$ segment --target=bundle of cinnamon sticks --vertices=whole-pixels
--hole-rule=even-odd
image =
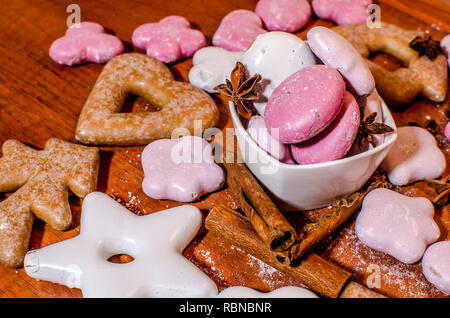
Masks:
[[[237,153],[223,155],[227,158],[235,158],[231,163],[224,159],[224,165],[227,172],[227,182],[243,213],[232,210],[222,205],[213,208],[206,219],[206,227],[209,231],[233,244],[266,263],[299,281],[325,297],[343,297],[356,294],[369,297],[379,297],[380,295],[356,283],[347,284],[352,274],[315,254],[310,253],[311,248],[341,225],[354,213],[360,208],[365,195],[356,193],[346,198],[333,202],[331,213],[317,222],[306,226],[299,233],[294,229],[265,192],[244,164],[237,157]]]
[[[224,165],[227,172],[227,183],[245,216],[268,249],[273,252],[280,263],[291,264],[300,258],[321,240],[340,226],[354,213],[360,208],[364,195],[356,193],[344,199],[333,202],[331,214],[323,218],[317,223],[307,225],[303,230],[297,233],[277,207],[268,196],[248,169],[239,159],[236,153],[225,155],[228,159],[233,157],[232,163],[224,161]]]

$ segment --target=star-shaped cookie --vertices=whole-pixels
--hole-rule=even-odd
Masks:
[[[217,295],[217,287],[211,279],[185,258],[181,254],[199,230],[202,218],[200,212],[196,207],[187,205],[170,209],[144,216],[137,216],[105,194],[94,192],[87,196],[83,203],[80,234],[74,238],[39,249],[31,251],[26,255],[24,265],[27,275],[40,280],[45,280],[81,289],[84,297],[209,297]],[[135,258],[131,262],[123,264],[109,262],[108,258],[118,254],[126,254]]]

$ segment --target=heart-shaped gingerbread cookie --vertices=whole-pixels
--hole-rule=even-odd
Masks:
[[[105,67],[100,75],[85,104],[80,115],[76,131],[76,139],[81,142],[87,144],[116,145],[138,145],[147,144],[154,140],[164,138],[170,138],[174,130],[178,128],[185,128],[194,134],[194,121],[198,121],[203,130],[212,127],[218,122],[219,114],[216,104],[207,93],[187,83],[175,81],[169,69],[161,62],[142,54],[134,53],[121,55],[111,60]],[[133,94],[145,98],[161,110],[154,112],[132,113],[119,113],[127,97]]]

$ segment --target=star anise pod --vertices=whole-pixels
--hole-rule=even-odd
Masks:
[[[442,180],[425,180],[426,183],[430,186],[436,191],[438,195],[433,200],[433,202],[437,208],[441,208],[447,205],[448,205],[450,197],[450,177],[447,177]]]
[[[368,142],[375,147],[376,145],[372,135],[382,134],[391,132],[395,131],[391,127],[383,123],[375,123],[376,115],[377,117],[377,112],[373,112],[375,113],[370,114],[366,119],[362,120],[359,128],[358,135],[358,145],[361,150],[364,149]]]
[[[422,36],[424,37],[418,36],[411,41],[409,45],[410,47],[419,53],[419,57],[426,55],[431,61],[435,60],[438,55],[443,53],[439,42],[434,40],[433,40],[431,36],[427,34],[428,35]]]
[[[243,64],[239,62],[237,62],[235,67],[230,76],[231,81],[227,79],[225,84],[220,85],[215,88],[220,94],[228,100],[234,102],[240,115],[249,120],[255,112],[253,106],[253,101],[260,99],[259,84],[262,79],[261,75],[257,74],[252,77],[250,77],[248,72]]]
[[[380,169],[379,169],[374,172],[374,173],[369,179],[367,183],[368,185],[367,189],[367,193],[377,188],[382,188],[392,190],[394,190],[395,187],[389,182],[384,171],[380,171]]]

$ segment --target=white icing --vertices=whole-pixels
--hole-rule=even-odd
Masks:
[[[193,66],[189,73],[189,80],[192,85],[202,89],[210,93],[218,93],[214,88],[219,85],[225,83],[226,79],[229,79],[231,73],[235,66],[237,61],[241,58],[243,52],[231,52],[219,47],[206,47],[196,52],[193,58]]]
[[[201,212],[194,206],[187,205],[174,208],[144,216],[137,216],[105,194],[94,191],[84,199],[80,234],[74,238],[39,249],[31,251],[26,255],[24,265],[27,274],[35,279],[48,281],[82,289],[83,297],[213,297],[217,295],[217,287],[211,279],[180,254],[191,241],[199,230],[202,220]],[[131,262],[122,264],[111,263],[107,260],[115,254],[129,254],[135,259]]]

